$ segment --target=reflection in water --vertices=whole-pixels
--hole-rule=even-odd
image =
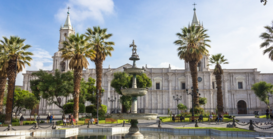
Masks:
[[[248,139],[250,138],[234,137],[230,137],[212,136],[203,136],[199,135],[195,136],[187,135],[178,135],[166,133],[159,132],[161,133],[155,132],[157,133],[147,132],[142,132],[142,135],[143,133],[145,139]],[[88,134],[86,135],[79,135],[71,137],[65,138],[62,137],[58,139],[124,139],[125,134],[111,135],[100,135]],[[42,137],[44,139],[52,139],[52,138],[56,139],[59,137]],[[41,137],[36,138],[34,137],[29,138],[27,139],[41,139]]]

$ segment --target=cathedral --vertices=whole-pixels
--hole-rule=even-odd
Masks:
[[[167,114],[169,109],[173,113],[177,113],[177,103],[181,103],[185,105],[189,108],[191,108],[192,100],[191,95],[187,94],[186,89],[189,89],[189,94],[191,91],[192,81],[190,73],[189,64],[185,62],[185,69],[174,69],[170,66],[167,68],[163,68],[143,67],[146,69],[145,73],[152,81],[152,86],[146,95],[138,98],[138,112]],[[224,111],[231,114],[253,114],[253,112],[257,110],[261,112],[265,110],[267,107],[265,103],[260,101],[251,89],[251,86],[255,83],[262,81],[273,83],[273,73],[261,73],[255,68],[253,69],[223,69],[224,73],[222,76],[222,87],[224,106]],[[217,93],[216,88],[216,80],[213,74],[213,69],[211,69],[207,66],[209,62],[209,56],[204,56],[198,64],[198,88],[201,97],[207,98],[207,103],[202,106],[205,111],[214,112],[216,111],[217,102],[216,97]],[[121,109],[120,97],[110,85],[113,78],[113,74],[116,72],[123,72],[123,67],[131,67],[131,64],[125,64],[115,68],[104,68],[103,71],[102,87],[105,91],[102,98],[102,104],[107,105],[109,114],[112,108],[117,109]],[[71,23],[69,13],[67,13],[67,17],[64,25],[60,27],[59,49],[63,47],[61,42],[64,41],[69,34],[76,34]],[[69,71],[70,70],[68,66],[69,61],[63,61],[61,57],[61,52],[59,51],[53,54],[53,66],[52,71],[46,71],[52,73],[57,69],[63,72]],[[60,109],[54,105],[48,105],[46,99],[41,99],[39,106],[39,114],[45,114],[49,113],[56,114],[61,114]],[[30,75],[36,71],[27,71],[23,75],[23,89],[31,92],[30,85],[30,80],[36,79]],[[95,69],[87,69],[83,71],[82,77],[86,80],[90,77],[96,79],[96,74]],[[195,8],[191,25],[202,26],[196,15],[196,9]],[[67,98],[62,98],[62,103],[65,104],[67,100],[72,99],[72,95]],[[112,103],[108,99],[116,98]],[[270,99],[271,105],[273,101],[272,96]],[[85,106],[90,105],[88,101]]]

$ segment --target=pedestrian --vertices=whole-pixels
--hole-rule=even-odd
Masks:
[[[74,117],[71,113],[71,118],[70,119],[71,125],[74,125],[73,121]]]
[[[50,118],[50,114],[48,114],[47,119],[47,123],[49,123]]]
[[[20,124],[22,127],[24,119],[23,115],[21,115],[20,120]]]
[[[53,116],[51,114],[50,119],[50,123],[52,123]]]
[[[64,117],[63,121],[63,125],[66,126],[66,119]]]
[[[181,123],[183,119],[184,120],[185,120],[184,116],[181,114],[180,119]]]
[[[66,122],[65,115],[65,114],[62,115],[63,124],[64,126]]]
[[[269,119],[269,109],[266,109],[266,118]]]
[[[198,120],[201,121],[203,121],[203,117],[202,113],[201,113]]]
[[[175,122],[175,114],[173,114],[172,121]]]
[[[213,116],[211,112],[209,116],[209,121],[212,121],[213,120]]]
[[[38,115],[36,119],[36,120],[39,125],[40,120],[40,116]]]
[[[92,125],[94,122],[94,118],[92,116],[90,120],[91,122]]]

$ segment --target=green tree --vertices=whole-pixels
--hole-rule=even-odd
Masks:
[[[182,111],[185,110],[187,110],[188,109],[186,105],[184,105],[181,103],[180,102],[177,106],[178,109]]]
[[[260,36],[260,38],[264,40],[264,41],[260,46],[260,48],[265,48],[265,50],[263,52],[264,55],[268,53],[269,55],[269,59],[273,61],[273,28],[269,26],[265,26],[264,28],[266,29],[266,32],[262,33]],[[273,20],[272,23],[273,25]]]
[[[22,90],[20,87],[16,87],[14,93],[14,104],[12,109],[16,108],[14,112],[15,112],[17,116],[24,108],[27,109],[31,110],[35,108],[39,103],[39,101],[35,96],[34,94],[26,90]],[[5,97],[4,100],[4,104],[6,104],[7,97]]]
[[[210,42],[209,37],[206,33],[208,31],[201,26],[198,26],[192,25],[187,28],[187,27],[182,28],[182,33],[177,33],[178,38],[180,38],[173,43],[180,46],[177,48],[178,54],[179,59],[184,59],[186,63],[189,63],[192,80],[193,89],[194,95],[194,107],[199,107],[199,93],[195,93],[198,87],[197,74],[197,66],[198,62],[202,59],[203,56],[208,54],[208,51],[206,47],[210,47],[211,46],[206,43]]]
[[[207,102],[207,98],[204,97],[200,97],[199,100],[199,104],[201,105],[205,105]]]
[[[22,71],[26,63],[29,67],[30,65],[30,61],[33,59],[29,56],[33,55],[32,53],[27,51],[31,46],[29,45],[25,45],[24,43],[25,39],[21,39],[20,37],[14,36],[10,36],[10,38],[3,37],[4,40],[1,40],[0,43],[0,47],[3,47],[2,52],[0,52],[0,58],[1,60],[3,56],[7,58],[4,60],[8,62],[8,65],[6,69],[7,73],[8,83],[8,97],[6,105],[6,112],[5,123],[10,125],[11,121],[12,106],[13,98],[13,94],[15,81],[17,74],[18,73]],[[18,67],[17,68],[17,69],[14,68]]]
[[[75,35],[70,35],[63,43],[63,48],[62,48],[59,50],[63,53],[62,54],[63,61],[69,60],[69,68],[74,70],[74,94],[73,92],[74,100],[74,116],[76,120],[78,120],[79,106],[79,101],[81,80],[83,68],[88,68],[89,63],[87,59],[85,58],[90,58],[90,59],[94,58],[95,54],[95,52],[92,48],[91,50],[91,45],[87,43],[87,42],[89,38],[88,38],[83,35],[79,35],[78,33]]]
[[[223,103],[222,86],[222,77],[223,71],[221,65],[222,64],[230,64],[226,61],[228,60],[224,58],[224,55],[220,54],[215,54],[217,55],[212,55],[212,56],[209,61],[210,65],[216,64],[215,65],[215,67],[213,73],[214,74],[216,78],[217,90],[217,109],[219,113],[223,113]]]
[[[101,89],[102,89],[101,85],[102,81],[102,77],[103,67],[102,69],[103,62],[106,58],[108,56],[112,56],[112,53],[110,52],[114,51],[114,48],[112,47],[114,44],[114,42],[108,41],[105,40],[109,39],[112,35],[113,34],[108,34],[106,28],[102,29],[98,26],[99,27],[93,27],[93,30],[90,28],[87,29],[86,36],[88,36],[89,40],[89,44],[92,45],[94,52],[95,50],[95,55],[94,57],[90,57],[90,60],[94,62],[96,67],[96,95],[98,95],[99,99],[99,101],[97,105],[99,105],[99,107],[101,107],[101,103],[102,93]]]
[[[273,94],[273,85],[264,81],[262,81],[257,83],[256,83],[252,85],[251,90],[253,90],[257,97],[267,105],[268,105],[269,108],[269,98],[268,94],[271,93],[269,94]]]
[[[128,108],[129,110],[131,106],[131,97],[129,96],[123,96],[121,90],[119,89],[124,88],[131,88],[132,86],[132,75],[128,75],[127,73],[123,72],[116,72],[115,74],[114,72],[114,77],[112,81],[111,82],[111,87],[113,87],[118,94],[122,95],[120,99],[121,100],[120,102],[122,105],[122,112],[127,112]],[[140,88],[151,87],[152,85],[151,79],[147,77],[147,75],[146,74],[136,75],[137,83],[137,87]]]
[[[8,51],[7,53],[4,49],[4,46],[1,46],[0,44],[0,111],[2,112],[3,105],[3,101],[6,89],[7,79],[7,72],[6,70],[8,66]]]
[[[31,75],[38,78],[30,81],[30,85],[32,92],[36,97],[39,101],[42,98],[47,100],[48,104],[50,105],[54,104],[60,108],[63,109],[62,100],[60,100],[64,97],[66,97],[73,93],[74,90],[73,89],[74,84],[73,81],[73,74],[71,71],[65,72],[63,72],[63,73],[58,70],[54,70],[56,71],[52,74],[46,71],[40,70],[41,71],[31,73],[33,74]]]

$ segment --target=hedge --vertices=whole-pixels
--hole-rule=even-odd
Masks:
[[[92,113],[92,116],[96,117],[97,113],[97,110],[95,105],[88,105],[90,106],[86,106],[86,113]],[[102,109],[99,109],[99,117],[104,117],[107,112],[107,106],[105,105],[101,105]]]
[[[65,114],[72,113],[73,113],[74,102],[73,104],[73,102],[69,102],[67,103],[63,106],[63,107]],[[85,105],[80,103],[79,106],[79,113],[85,113]]]

